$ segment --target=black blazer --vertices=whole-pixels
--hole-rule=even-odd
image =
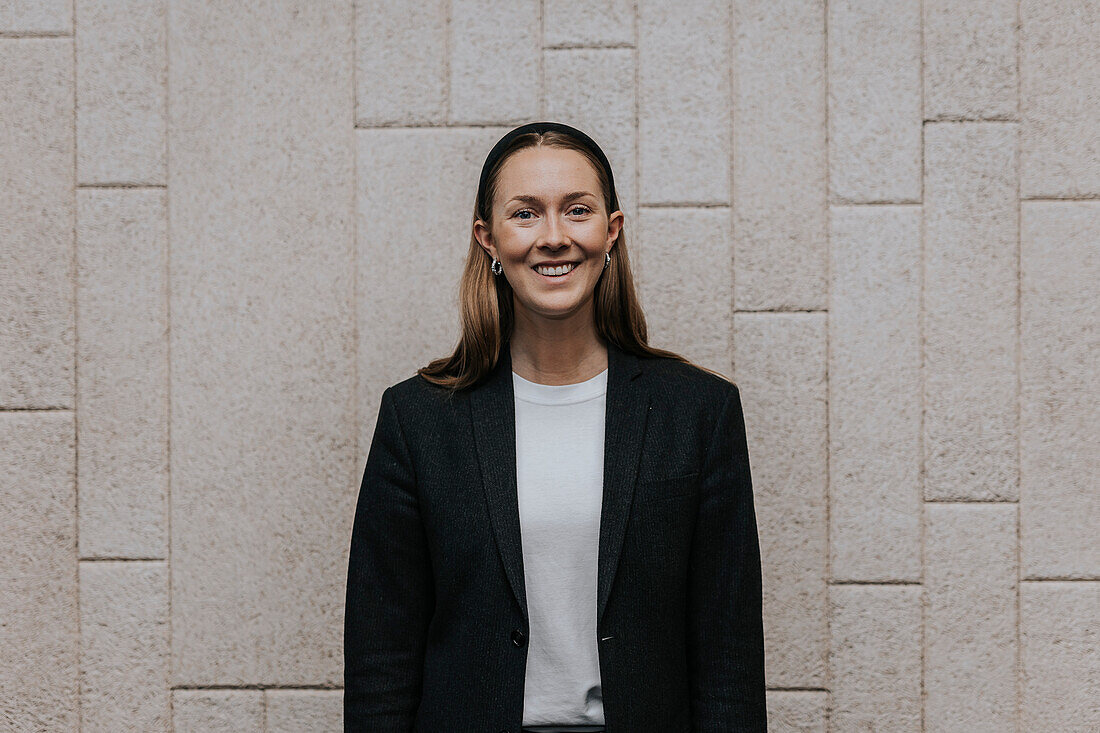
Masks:
[[[506,342],[493,373],[475,387],[448,399],[444,390],[415,375],[384,390],[359,493],[350,548],[345,615],[344,719],[346,732],[517,733],[521,728],[529,625],[525,595],[516,481],[515,422],[510,352]],[[597,643],[607,733],[649,733],[766,731],[760,558],[742,408],[736,385],[676,360],[636,357],[608,342],[604,484],[598,548]]]

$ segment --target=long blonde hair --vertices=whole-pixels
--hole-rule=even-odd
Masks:
[[[511,335],[514,324],[513,290],[505,278],[492,275],[490,270],[491,258],[472,233],[472,226],[478,219],[490,224],[492,204],[498,187],[499,173],[505,161],[518,150],[538,146],[575,150],[585,156],[596,171],[608,216],[618,209],[617,197],[610,188],[607,176],[597,157],[581,142],[564,132],[544,131],[518,135],[488,173],[485,200],[475,200],[469,248],[459,287],[461,314],[461,335],[452,355],[433,360],[428,365],[417,370],[417,374],[432,383],[455,391],[476,385],[493,369]],[[624,224],[610,252],[611,261],[596,283],[594,295],[595,326],[598,336],[635,355],[668,358],[690,364],[730,381],[719,372],[694,364],[680,354],[648,345],[645,317],[636,294],[629,262]]]

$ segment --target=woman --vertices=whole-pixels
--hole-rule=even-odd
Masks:
[[[633,286],[612,171],[602,150],[585,133],[560,123],[542,122],[517,127],[502,138],[487,155],[477,195],[470,249],[461,282],[462,334],[455,352],[384,390],[358,499],[350,551],[345,619],[345,731],[495,732],[500,731],[720,732],[766,730],[760,560],[742,410],[737,387],[725,377],[646,344],[646,325]]]

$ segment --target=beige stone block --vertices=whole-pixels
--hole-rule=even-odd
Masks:
[[[504,128],[470,129],[394,129],[364,130],[357,132],[358,224],[359,414],[366,419],[359,420],[359,466],[365,462],[381,392],[387,386],[413,375],[416,369],[454,350],[459,334],[458,286],[472,236],[473,209],[481,166],[494,143],[508,130]],[[488,268],[491,261],[486,254],[483,265]]]
[[[634,31],[635,3],[630,0],[610,0],[579,6],[570,0],[543,0],[543,43],[553,46],[587,46],[632,45],[634,41]]]
[[[355,4],[355,39],[356,125],[386,125],[441,124],[446,123],[448,98],[447,55],[448,48],[447,25],[448,3],[443,0],[411,3],[387,2],[383,0],[363,0]]]
[[[926,0],[923,4],[923,79],[925,119],[1015,119],[1017,115],[1017,3],[1013,0],[988,0],[976,3],[960,3],[949,0]]]
[[[831,219],[831,272],[829,395],[829,470],[831,573],[834,580],[879,581],[916,581],[920,580],[921,506],[920,461],[921,404],[920,359],[921,214],[919,206],[879,206],[833,207]]]
[[[677,3],[643,2],[638,9],[638,126],[639,204],[728,204],[730,200],[730,5],[716,0],[687,0]]]
[[[167,73],[165,0],[81,0],[76,7],[77,180],[82,184],[113,183],[162,185],[166,182]]]
[[[857,0],[837,0],[828,4],[828,82],[830,193],[831,203],[916,202],[921,201],[921,30],[920,3],[864,2]]]
[[[449,39],[450,47],[450,123],[455,124],[499,124],[513,126],[537,119],[540,107],[540,0],[452,0]]]
[[[830,658],[832,703],[830,731],[921,731],[921,587],[916,585],[834,585],[829,588],[831,643]]]
[[[1021,127],[1020,158],[1020,188],[1022,198],[1053,197],[1095,197],[1100,195],[1100,95],[1096,93],[1100,63],[1100,6],[1093,0],[1065,0],[1059,3],[1040,0],[1022,0],[1019,5],[1020,27],[1020,105]]]
[[[636,144],[634,70],[634,51],[630,49],[571,49],[545,51],[545,118],[578,127],[596,141],[610,162],[614,176],[616,193],[625,216],[627,236],[631,234],[637,213],[635,184],[636,174],[635,158]]]
[[[768,690],[767,697],[768,732],[773,733],[827,733],[828,698],[826,691],[794,691]]]
[[[0,38],[0,185],[0,408],[72,407],[74,400],[73,230],[74,226],[73,155],[73,43],[71,38]]]
[[[642,208],[639,237],[629,243],[636,290],[646,316],[650,345],[674,351],[701,365],[732,377],[732,345],[731,302],[732,270],[729,240],[730,224],[728,208],[660,208]]]
[[[826,315],[822,313],[736,313],[734,317],[734,376],[742,396],[762,558],[764,621],[768,684],[774,687],[825,687],[828,644],[826,591],[827,545]]]
[[[1100,582],[1091,580],[1075,582],[1049,581],[1025,582],[1020,585],[1020,629],[1021,699],[1019,729],[1023,731],[1044,730],[1078,733],[1100,730],[1100,630],[1097,625],[1100,614]]]
[[[0,723],[14,726],[7,731],[74,731],[79,725],[78,674],[79,633],[76,546],[75,447],[74,416],[71,411],[0,412],[0,508],[0,645]]]
[[[1021,392],[1020,447],[1021,561],[1023,578],[1100,578],[1100,493],[1097,478],[1100,474],[1100,338],[1100,202],[1023,202],[1021,206]]]
[[[795,0],[743,0],[733,5],[735,37],[733,112],[733,190],[735,285],[735,303],[737,310],[783,310],[824,309],[826,300],[827,232],[826,92],[824,3]]]
[[[264,692],[260,690],[173,690],[173,733],[266,733],[264,725]]]
[[[168,679],[170,658],[168,595],[170,574],[165,562],[85,562],[79,566],[81,630],[81,733],[112,733],[125,730],[168,731],[171,719]]]
[[[342,676],[342,628],[348,542],[358,481],[355,457],[354,168],[350,3],[235,4],[216,7],[197,3],[170,5],[171,135],[170,197],[171,515],[173,686],[336,684]]]
[[[943,122],[925,125],[925,142],[924,382],[925,414],[924,430],[925,498],[932,500],[1016,500],[1018,496],[1017,443],[1017,260],[1016,125],[996,122],[970,123]]]
[[[163,190],[113,189],[90,188],[78,191],[77,253],[79,338],[77,368],[79,391],[77,398],[79,453],[78,457],[80,536],[80,557],[159,558],[167,557],[168,427],[168,355],[166,194]]]
[[[265,733],[301,733],[308,731],[319,733],[327,731],[337,733],[343,730],[343,690],[267,690],[264,692],[266,711],[266,724]]]
[[[1017,708],[1016,681],[1017,508],[1013,505],[926,503],[925,573],[926,605],[924,637],[924,725],[929,730],[1001,733],[1014,728]]]
[[[72,34],[73,0],[3,0],[0,4],[0,32],[13,33]]]

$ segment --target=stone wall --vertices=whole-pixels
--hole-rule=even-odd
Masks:
[[[382,390],[453,347],[458,334],[457,279],[466,253],[477,175],[488,148],[513,125],[542,118],[576,124],[601,142],[614,167],[651,341],[734,377],[743,395],[763,557],[769,722],[773,731],[1096,731],[1100,725],[1100,29],[1098,0],[652,2],[285,0],[9,0],[0,3],[0,721],[3,731],[340,731],[346,558],[357,491]]]

